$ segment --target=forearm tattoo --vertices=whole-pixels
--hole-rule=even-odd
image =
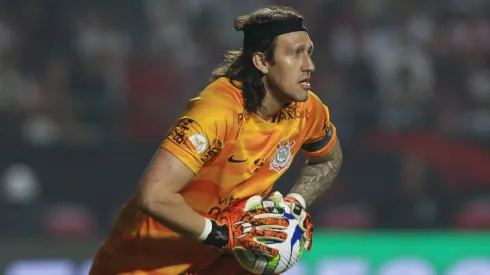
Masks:
[[[298,180],[291,190],[292,193],[297,193],[303,196],[307,206],[311,205],[324,191],[330,187],[340,170],[342,163],[342,153],[338,139],[335,145],[326,157],[327,161],[316,164],[312,164],[306,163],[304,167],[301,170],[300,175]]]

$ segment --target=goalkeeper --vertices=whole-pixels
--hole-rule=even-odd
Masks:
[[[330,121],[328,109],[311,90],[310,77],[315,68],[312,60],[313,46],[300,14],[290,8],[280,7],[267,7],[235,19],[235,29],[244,33],[243,49],[228,52],[224,63],[213,72],[214,79],[201,93],[191,100],[156,152],[139,182],[135,194],[127,201],[116,220],[113,228],[95,256],[90,275],[149,274],[174,275],[180,274],[219,275],[247,274],[228,251],[234,247],[257,249],[265,254],[276,255],[277,251],[262,243],[255,241],[257,236],[278,240],[285,239],[285,232],[278,230],[287,226],[287,221],[275,214],[279,209],[255,207],[253,211],[246,211],[250,206],[246,199],[256,195],[267,198],[275,182],[289,167],[295,155],[300,151],[306,155],[307,160],[294,187],[284,199],[295,203],[305,209],[330,186],[341,166],[342,154],[335,127]],[[313,226],[308,215],[303,215],[304,241],[306,251],[311,248]],[[244,230],[239,223],[245,220],[253,226],[251,230]]]

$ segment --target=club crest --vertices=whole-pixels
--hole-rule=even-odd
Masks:
[[[292,161],[292,157],[291,148],[295,146],[295,142],[294,140],[291,142],[288,141],[283,144],[278,144],[276,148],[276,152],[270,163],[270,168],[268,169],[276,171],[277,173],[281,173],[284,169],[287,169],[290,165]]]

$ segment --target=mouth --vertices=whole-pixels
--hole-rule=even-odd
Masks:
[[[298,83],[303,87],[303,89],[309,90],[310,88],[311,90],[310,78],[308,77],[303,79]]]

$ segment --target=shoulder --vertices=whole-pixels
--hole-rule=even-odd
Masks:
[[[243,100],[242,96],[241,91],[230,82],[228,78],[223,77],[216,80],[211,83],[200,93],[194,98],[189,101],[189,108],[199,108],[211,110],[215,110],[213,113],[227,112],[228,113],[242,113],[244,109],[243,104]]]
[[[240,116],[243,112],[243,101],[241,95],[241,91],[230,83],[228,79],[224,78],[221,78],[211,83],[201,92],[195,97],[189,100],[189,101],[182,117],[188,118],[202,126],[224,130],[237,127],[240,121]]]

